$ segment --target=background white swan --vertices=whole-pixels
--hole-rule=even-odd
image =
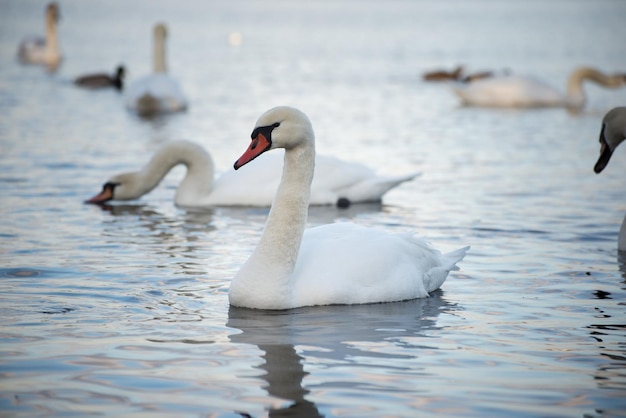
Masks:
[[[626,74],[607,75],[593,68],[583,67],[574,71],[570,76],[567,83],[567,90],[566,94],[535,78],[515,75],[496,76],[478,80],[465,84],[460,83],[454,86],[454,91],[465,105],[488,107],[558,107],[581,108],[585,105],[586,98],[583,88],[583,81],[588,80],[607,88],[617,88],[626,85]]]
[[[330,224],[305,231],[311,186],[314,174],[315,150],[313,129],[306,115],[294,108],[279,107],[269,110],[260,117],[253,132],[251,145],[233,166],[238,169],[270,149],[285,148],[283,174],[260,241],[253,253],[231,282],[229,293],[230,304],[234,306],[264,309],[288,309],[303,306],[338,304],[355,304],[398,301],[424,297],[442,285],[450,270],[457,269],[455,264],[464,257],[469,246],[444,256],[421,239],[405,234],[392,234],[347,223]]]
[[[24,64],[32,64],[45,65],[51,70],[55,70],[59,65],[61,61],[61,57],[56,26],[60,16],[59,8],[57,3],[49,3],[46,8],[45,13],[45,21],[46,33],[45,38],[40,36],[34,35],[24,38],[18,48],[18,60]]]
[[[153,46],[154,50],[153,59],[153,74],[147,75],[135,81],[129,85],[126,94],[126,106],[131,110],[145,116],[163,113],[175,112],[183,110],[187,108],[187,101],[177,81],[172,77],[167,74],[166,61],[165,41],[167,36],[167,30],[164,24],[160,23],[154,26],[154,33]]]
[[[138,198],[154,189],[168,172],[176,165],[183,164],[187,167],[187,173],[176,191],[175,204],[185,207],[207,207],[219,205],[242,206],[270,206],[280,181],[282,156],[278,153],[271,153],[259,159],[258,164],[248,166],[236,173],[232,169],[214,180],[214,163],[208,152],[201,146],[189,141],[173,141],[162,146],[143,169],[137,172],[120,174],[109,179],[105,184],[101,193],[88,200],[87,203],[103,203],[110,200],[130,200]],[[339,160],[333,157],[316,156],[317,171],[313,184],[311,196],[311,204],[320,205],[331,205],[338,204],[342,206],[352,203],[379,201],[384,193],[403,182],[415,178],[419,172],[401,176],[379,176],[371,169],[361,164]]]
[[[626,138],[626,107],[616,107],[607,113],[603,118],[599,141],[601,145],[600,156],[594,167],[595,173],[600,173],[607,165],[614,151]],[[618,250],[622,251],[626,251],[626,214],[620,229],[618,241]]]

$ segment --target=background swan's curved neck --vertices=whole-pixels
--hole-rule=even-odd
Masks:
[[[59,55],[59,46],[56,25],[56,18],[53,12],[48,12],[46,16],[46,53],[49,59],[54,58]]]
[[[177,195],[183,192],[188,193],[191,191],[197,194],[204,190],[207,195],[212,189],[214,165],[210,155],[202,148],[194,144],[182,143],[174,143],[169,146],[162,147],[152,158],[148,163],[138,174],[145,190],[144,194],[155,188],[172,168],[180,164],[184,164],[187,169],[186,175],[177,189]]]
[[[622,84],[617,77],[608,76],[599,71],[592,68],[583,67],[574,71],[569,77],[567,85],[567,101],[569,106],[583,106],[586,100],[586,96],[583,89],[583,83],[586,79],[606,87],[617,87]]]
[[[166,73],[167,71],[166,67],[165,48],[165,33],[159,30],[155,30],[154,37],[154,42],[153,49],[154,47],[153,64],[153,71],[156,73]]]

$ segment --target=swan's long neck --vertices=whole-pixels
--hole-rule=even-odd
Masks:
[[[59,45],[56,26],[56,17],[54,13],[49,11],[46,16],[46,61],[51,64],[54,64],[58,61],[60,53],[59,50]]]
[[[260,241],[252,255],[233,280],[230,291],[231,303],[236,306],[239,298],[245,298],[249,307],[251,299],[257,304],[256,308],[285,309],[291,306],[277,305],[277,301],[290,301],[290,285],[307,219],[309,199],[314,170],[315,156],[314,142],[310,141],[285,151],[283,174]]]
[[[155,188],[172,168],[180,164],[186,165],[187,172],[177,189],[175,200],[176,204],[183,206],[193,206],[199,196],[206,196],[210,194],[213,182],[214,164],[209,154],[201,147],[195,144],[186,142],[176,142],[161,148],[138,174],[139,192],[143,195]]]
[[[255,252],[263,253],[266,257],[280,259],[285,269],[291,273],[295,265],[302,236],[306,225],[311,185],[314,171],[315,152],[313,144],[309,146],[302,146],[285,151],[283,174],[267,220],[261,240]]]
[[[624,85],[623,76],[610,76],[592,68],[583,67],[578,69],[571,74],[568,80],[567,87],[567,105],[574,107],[583,107],[586,101],[586,96],[583,89],[583,83],[586,79],[608,88],[615,88]]]
[[[154,37],[154,53],[153,58],[154,60],[153,65],[153,69],[154,73],[166,73],[167,71],[166,67],[165,48],[165,34],[162,32],[156,31]]]
[[[209,196],[213,188],[214,172],[214,164],[210,155],[202,148],[198,146],[195,150],[188,150],[183,154],[179,155],[181,163],[185,165],[187,170],[185,176],[179,185],[176,192],[175,199],[175,203],[180,206],[196,206],[202,203],[202,199]]]

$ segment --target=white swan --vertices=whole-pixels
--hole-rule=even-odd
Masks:
[[[469,246],[444,256],[422,240],[407,234],[393,234],[348,223],[336,223],[305,230],[311,185],[314,176],[315,154],[314,134],[308,117],[298,110],[288,107],[276,107],[264,113],[257,122],[249,149],[233,164],[236,170],[266,151],[277,148],[285,148],[283,174],[260,241],[253,253],[231,282],[229,293],[230,304],[234,306],[263,309],[288,309],[303,306],[338,304],[357,304],[398,301],[424,297],[442,285],[450,270],[458,269],[455,264],[464,257]]]
[[[603,118],[599,141],[601,145],[600,156],[594,167],[594,172],[599,173],[605,168],[617,146],[626,139],[626,107],[616,107],[607,113]],[[626,251],[626,214],[620,229],[618,241],[618,251]]]
[[[145,76],[137,80],[130,84],[126,92],[126,104],[127,108],[143,116],[181,111],[187,108],[187,101],[177,81],[167,74],[165,53],[165,40],[167,36],[167,30],[165,25],[161,23],[154,26],[154,34],[153,45],[154,49],[153,62],[153,74]]]
[[[106,182],[101,193],[89,199],[86,203],[103,203],[110,200],[130,200],[138,198],[154,189],[168,172],[176,165],[183,164],[187,167],[187,173],[176,191],[175,202],[178,206],[186,207],[235,206],[270,206],[280,181],[281,171],[279,153],[271,153],[258,160],[258,164],[251,165],[237,173],[232,170],[226,172],[214,181],[214,164],[210,155],[203,147],[188,141],[173,141],[162,146],[143,169],[137,172],[116,175]],[[380,201],[384,193],[401,183],[415,178],[419,172],[401,176],[379,176],[371,169],[361,164],[343,161],[333,157],[317,156],[316,163],[318,168],[313,184],[310,204],[347,206],[351,203]]]
[[[30,64],[45,65],[51,70],[55,70],[59,65],[61,61],[61,57],[56,26],[60,16],[59,9],[57,3],[49,3],[46,8],[45,12],[46,34],[45,38],[35,35],[27,37],[21,42],[18,48],[18,60],[23,64]]]
[[[592,68],[583,67],[576,70],[570,75],[567,85],[567,91],[565,95],[545,83],[534,78],[515,75],[496,76],[478,80],[465,84],[460,83],[455,85],[454,90],[464,104],[472,106],[491,107],[565,107],[579,109],[584,106],[586,98],[583,88],[583,81],[588,80],[608,88],[616,88],[626,85],[626,74],[607,75]]]

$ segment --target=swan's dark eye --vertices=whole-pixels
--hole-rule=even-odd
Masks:
[[[254,129],[251,135],[251,139],[255,140],[259,134],[263,134],[267,139],[271,138],[271,132],[281,124],[277,122],[273,124],[266,126],[258,127]]]
[[[92,204],[104,204],[104,203],[114,199],[114,195],[113,197],[115,187],[119,186],[121,184],[119,183],[112,182],[108,182],[103,185],[102,191],[97,195],[85,201],[85,203]]]
[[[103,185],[103,190],[109,189],[113,190],[116,187],[120,185],[120,183],[110,182],[108,182]]]

